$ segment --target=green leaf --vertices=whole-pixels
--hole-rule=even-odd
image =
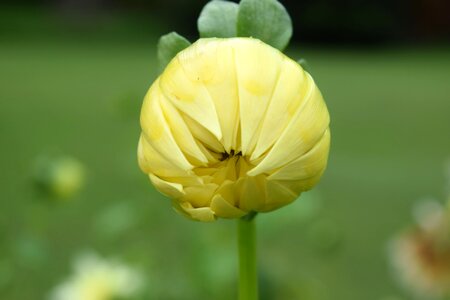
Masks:
[[[237,35],[243,37],[252,37],[257,38],[270,45],[282,51],[287,46],[292,35],[292,22],[288,13],[282,4],[276,0],[241,0],[239,7],[237,26]]]
[[[200,14],[197,25],[201,38],[214,37],[223,38],[236,37],[237,18],[239,7],[239,5],[233,2],[218,0],[213,0],[205,5]]]
[[[157,56],[159,64],[161,70],[165,68],[168,63],[175,57],[177,53],[186,48],[191,44],[188,40],[183,37],[175,32],[171,32],[171,33],[161,36],[158,42],[157,47]]]

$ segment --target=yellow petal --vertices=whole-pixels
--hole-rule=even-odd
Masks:
[[[217,138],[205,128],[196,121],[186,115],[183,115],[183,118],[186,123],[190,129],[194,137],[204,144],[205,146],[206,147],[217,153],[222,153],[224,150],[223,146]]]
[[[218,163],[214,165],[216,171],[211,174],[213,178],[213,182],[214,182],[220,185],[221,184],[226,180],[235,181],[237,175],[236,166],[238,159],[237,157],[231,157],[227,159],[227,160],[219,162]]]
[[[181,111],[196,121],[209,131],[220,141],[222,135],[220,126],[214,104],[210,96],[208,91],[199,77],[194,79],[184,70],[183,66],[201,58],[201,56],[198,56],[197,46],[193,45],[179,53],[171,62],[167,67],[161,76],[159,84],[165,96]]]
[[[179,206],[189,217],[195,220],[206,222],[210,222],[215,221],[215,217],[214,213],[210,207],[208,207],[194,208],[190,203],[186,202],[180,202]]]
[[[253,211],[260,211],[264,207],[265,201],[265,178],[261,176],[257,177],[252,177],[240,178],[236,183],[236,192],[239,196],[239,208],[244,211],[248,212]]]
[[[248,213],[236,207],[237,202],[235,182],[230,180],[225,180],[224,182],[216,192],[216,194],[212,199],[210,207],[214,211],[216,216],[226,218],[238,218],[243,216]]]
[[[262,211],[269,211],[274,210],[290,203],[296,199],[300,194],[295,192],[291,190],[286,186],[275,181],[267,181],[266,189],[267,191],[267,197],[266,202]]]
[[[248,176],[254,176],[259,174],[277,169],[285,165],[298,158],[311,149],[320,139],[323,135],[329,124],[329,117],[327,109],[319,90],[315,85],[311,93],[305,101],[305,103],[300,107],[295,115],[267,155],[255,168],[248,172]]]
[[[234,42],[237,78],[239,94],[239,106],[241,133],[241,146],[243,155],[250,153],[253,149],[256,143],[257,134],[260,129],[260,123],[264,116],[276,85],[283,57],[280,52],[261,42],[250,39],[239,39]]]
[[[199,167],[194,169],[195,174],[197,174],[199,176],[212,176],[216,171],[217,173],[217,169],[213,167],[210,168],[206,167]]]
[[[197,140],[196,141],[196,142],[199,148],[207,159],[209,163],[210,164],[214,164],[218,162],[222,156],[222,154],[220,153],[210,151],[201,143]]]
[[[176,199],[181,197],[185,194],[183,190],[183,186],[180,184],[166,181],[152,174],[149,175],[151,181],[158,190],[159,191],[165,195],[172,198]]]
[[[161,101],[161,106],[164,113],[165,118],[170,128],[174,138],[176,142],[182,151],[186,154],[192,157],[196,160],[194,163],[200,162],[200,164],[206,164],[208,160],[198,145],[185,122],[178,111],[173,106],[170,102],[166,101]]]
[[[223,218],[239,218],[247,214],[247,213],[233,206],[220,195],[220,194],[216,194],[213,198],[211,202],[211,208],[214,212],[216,216]]]
[[[237,165],[238,173],[238,177],[242,178],[247,177],[247,176],[248,171],[252,168],[252,165],[244,158],[240,158],[238,161],[238,167]]]
[[[239,193],[235,192],[239,189],[236,185],[236,181],[226,180],[223,183],[216,192],[216,194],[220,194],[229,204],[235,207],[239,205]]]
[[[229,152],[237,147],[236,143],[237,133],[239,122],[239,107],[238,92],[236,82],[236,75],[234,55],[233,49],[229,40],[211,39],[199,40],[197,50],[200,56],[196,59],[192,59],[183,64],[186,73],[191,75],[193,80],[200,78],[206,88],[214,103],[222,132],[222,144],[226,151]]]
[[[141,135],[138,146],[138,156],[140,168],[146,173],[153,173],[159,176],[166,177],[191,177],[189,171],[182,169],[174,164],[169,160],[163,156],[150,145],[143,135]]]
[[[323,136],[319,142],[309,151],[301,157],[286,165],[281,168],[268,177],[269,180],[300,180],[309,178],[315,175],[325,169],[327,162],[328,158],[328,154],[330,142],[330,131],[326,130]]]
[[[179,200],[184,201],[191,203],[195,207],[200,207],[209,206],[213,196],[218,187],[218,185],[214,183],[205,184],[194,186],[189,186],[184,188],[185,195]]]
[[[162,96],[156,83],[150,89],[145,98],[141,113],[141,125],[145,139],[156,151],[168,160],[181,169],[186,170],[192,169],[193,166],[189,163],[178,146],[166,121],[160,105],[160,101]]]
[[[277,182],[283,185],[292,191],[296,194],[300,194],[302,192],[310,190],[310,189],[318,183],[324,171],[323,169],[322,171],[309,178],[308,178],[301,180],[278,180]]]
[[[297,63],[289,59],[285,59],[282,65],[278,83],[273,94],[262,125],[261,131],[258,137],[257,145],[250,158],[252,161],[258,158],[274,144],[293,117],[298,108],[304,100],[309,88],[308,82],[305,78],[305,73]]]
[[[202,178],[196,175],[195,172],[191,171],[189,171],[188,175],[183,177],[177,177],[173,176],[163,177],[161,178],[163,179],[170,182],[176,182],[182,184],[183,186],[200,185],[205,183],[202,179]]]

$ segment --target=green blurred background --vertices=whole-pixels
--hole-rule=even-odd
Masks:
[[[169,201],[157,192],[137,167],[136,150],[139,133],[139,110],[145,92],[157,74],[155,45],[160,34],[175,30],[195,40],[195,21],[205,1],[7,1],[0,5],[0,283],[0,299],[16,300],[45,299],[52,288],[71,274],[73,259],[82,251],[93,250],[107,257],[115,257],[142,271],[145,278],[145,289],[137,299],[236,299],[237,275],[235,222],[223,220],[210,224],[192,222],[177,215],[172,209]],[[311,72],[325,97],[332,119],[332,146],[328,168],[319,186],[291,205],[272,213],[258,216],[261,299],[342,300],[368,300],[411,299],[397,286],[386,258],[387,243],[396,232],[411,222],[411,206],[422,197],[445,198],[444,160],[450,156],[450,57],[448,17],[443,10],[449,6],[445,1],[345,1],[339,6],[332,1],[285,1],[296,27],[293,42],[287,52],[293,58],[306,58]],[[43,176],[37,165],[40,161],[62,156],[75,158],[84,166],[86,177],[82,191],[66,199],[57,199],[36,189],[35,180]]]

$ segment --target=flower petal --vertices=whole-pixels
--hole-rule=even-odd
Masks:
[[[169,182],[175,182],[185,186],[199,185],[204,184],[204,182],[201,177],[197,176],[194,171],[189,171],[188,174],[188,176],[180,177],[175,177],[171,176],[165,177],[160,177],[163,179]]]
[[[239,208],[244,211],[248,212],[253,211],[260,211],[263,209],[266,197],[265,192],[265,179],[262,175],[257,177],[251,177],[239,178],[236,183],[236,192],[238,196],[239,202]]]
[[[193,78],[191,73],[193,69],[188,67],[186,72],[183,65],[188,66],[202,60],[202,50],[197,42],[194,45],[180,52],[175,59],[172,60],[161,76],[159,84],[165,96],[180,110],[198,122],[213,134],[220,141],[222,134],[214,104],[208,91],[202,81],[213,75],[213,69],[204,67],[201,74]]]
[[[309,178],[307,178],[303,180],[278,180],[277,182],[285,186],[292,191],[297,194],[299,194],[302,192],[310,190],[310,189],[318,183],[324,171],[325,170],[323,170]]]
[[[138,146],[138,151],[139,165],[142,170],[146,173],[153,173],[159,176],[166,177],[189,177],[189,171],[181,169],[179,166],[177,166],[170,161],[153,148],[151,144],[147,141],[143,135],[141,135]]]
[[[176,199],[181,197],[185,195],[185,192],[183,191],[183,187],[182,185],[178,183],[174,183],[163,180],[160,178],[152,174],[149,175],[151,181],[158,190],[165,195],[172,198]]]
[[[214,212],[216,216],[223,218],[239,218],[247,214],[247,213],[237,208],[224,199],[222,195],[218,194],[216,194],[213,198],[211,202],[211,208]]]
[[[235,40],[234,46],[235,50],[235,61],[239,94],[239,103],[241,134],[241,142],[242,154],[245,155],[251,152],[256,144],[257,133],[260,128],[260,124],[266,111],[276,85],[281,63],[283,59],[281,52],[275,50],[269,46],[261,42],[250,39]]]
[[[161,101],[161,106],[164,113],[165,118],[170,128],[174,138],[181,150],[187,155],[191,156],[201,164],[207,164],[208,160],[197,144],[188,127],[178,111],[170,102],[166,101]]]
[[[140,119],[145,139],[155,150],[168,160],[181,169],[186,170],[192,169],[193,166],[188,162],[176,142],[173,136],[169,126],[163,114],[160,102],[162,95],[159,90],[158,85],[154,84],[150,89],[145,97]]]
[[[204,146],[205,145],[197,140],[196,141],[196,142],[199,148],[207,159],[209,163],[209,164],[213,164],[218,163],[223,154],[211,151],[210,151]]]
[[[214,183],[207,184],[192,186],[188,186],[184,188],[185,194],[180,200],[188,202],[195,207],[200,207],[209,206],[211,202],[213,196],[218,187],[218,185]]]
[[[256,159],[266,152],[276,141],[292,119],[298,108],[305,99],[306,94],[310,88],[304,72],[298,64],[290,59],[285,59],[282,65],[279,80],[272,97],[264,119],[262,125],[261,131],[258,137],[257,145],[250,158],[252,161]]]
[[[184,114],[183,118],[190,129],[194,137],[204,144],[205,147],[212,150],[213,151],[218,153],[222,153],[224,150],[223,146],[217,138],[210,132],[200,124],[199,123],[188,116]]]
[[[323,135],[329,124],[329,115],[325,104],[319,90],[313,82],[313,87],[312,92],[304,102],[305,102],[298,110],[295,115],[267,155],[256,167],[248,172],[248,176],[254,176],[262,173],[266,173],[279,168],[301,156],[312,148],[320,139]],[[312,80],[308,74],[309,80]]]
[[[264,207],[262,211],[271,211],[286,205],[298,198],[300,194],[293,191],[284,185],[278,182],[274,181],[267,181],[266,187],[267,193],[267,198]]]
[[[202,79],[205,86],[214,103],[222,132],[222,143],[226,151],[229,152],[233,149],[237,149],[236,141],[239,122],[239,106],[238,91],[236,83],[236,73],[234,57],[234,50],[228,40],[206,39],[199,42],[199,48],[206,48],[214,47],[214,50],[210,51],[205,50],[202,54],[201,59],[190,61],[193,63],[183,65],[187,74]],[[207,71],[213,76],[209,76],[204,75],[205,71],[213,68],[213,71]]]
[[[207,207],[195,208],[188,202],[182,202],[180,203],[179,204],[179,208],[191,218],[195,220],[206,222],[210,222],[215,221],[216,217],[215,217],[214,213],[210,207]]]
[[[300,180],[309,178],[325,169],[327,162],[328,158],[328,154],[330,142],[330,132],[328,128],[324,134],[320,141],[309,151],[301,157],[286,165],[281,168],[268,177],[269,180]]]

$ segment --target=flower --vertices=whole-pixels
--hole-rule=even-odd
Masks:
[[[145,97],[141,113],[142,134],[139,141],[138,156],[140,166],[158,190],[173,199],[174,207],[183,214],[195,220],[212,221],[218,218],[239,218],[251,212],[265,212],[273,210],[292,202],[303,192],[313,187],[319,180],[326,166],[330,142],[329,115],[321,94],[311,76],[298,64],[274,48],[256,39],[248,38],[209,38],[199,40],[178,54],[151,86]]]
[[[410,229],[403,232],[392,241],[390,245],[390,258],[395,271],[402,284],[417,295],[429,299],[439,299],[446,296],[450,296],[450,214],[438,202],[425,202],[414,211],[417,218],[417,225]]]
[[[104,259],[93,253],[81,255],[76,261],[74,266],[75,272],[67,281],[60,284],[51,292],[49,299],[52,300],[110,300],[118,298],[125,299],[135,295],[142,285],[142,278],[139,272],[123,264],[117,262]]]

